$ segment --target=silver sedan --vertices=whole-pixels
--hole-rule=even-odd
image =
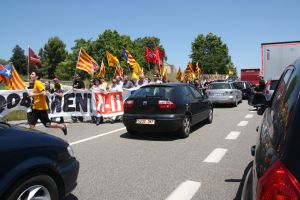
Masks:
[[[242,101],[242,93],[240,90],[236,89],[232,83],[224,82],[214,82],[209,85],[207,90],[206,91],[210,101],[214,104],[231,104],[236,107],[240,101],[241,103]]]

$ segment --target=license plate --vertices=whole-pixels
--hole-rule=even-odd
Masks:
[[[149,124],[154,125],[155,124],[155,120],[151,119],[137,119],[136,122],[136,124]]]

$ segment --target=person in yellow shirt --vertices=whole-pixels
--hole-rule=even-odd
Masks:
[[[64,135],[67,135],[67,128],[66,124],[61,124],[51,123],[51,119],[50,121],[47,111],[48,109],[48,105],[46,99],[46,92],[44,84],[38,79],[40,79],[40,75],[38,71],[33,71],[30,76],[30,78],[34,85],[33,88],[33,92],[28,95],[33,98],[33,103],[32,110],[33,111],[28,114],[28,122],[31,129],[34,129],[38,119],[43,123],[45,127],[50,128],[59,128],[63,130]]]

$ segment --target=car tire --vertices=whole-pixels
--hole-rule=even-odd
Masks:
[[[178,132],[180,137],[183,138],[187,138],[189,136],[191,128],[191,120],[189,116],[187,115],[185,115],[182,121],[182,124],[180,130],[179,128],[179,132]]]
[[[46,175],[37,175],[27,179],[23,179],[23,180],[13,187],[13,189],[12,193],[8,196],[7,200],[26,199],[28,199],[29,195],[33,195],[33,197],[39,197],[45,199],[57,200],[59,199],[59,195],[58,188],[55,182],[50,176]]]
[[[208,117],[206,118],[205,123],[210,124],[212,123],[213,119],[213,108],[210,108],[209,111]]]
[[[138,134],[138,132],[133,130],[129,128],[126,128],[128,135],[132,135],[133,136]]]

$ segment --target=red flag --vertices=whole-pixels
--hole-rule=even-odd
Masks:
[[[144,48],[146,48],[145,51],[145,59],[148,63],[152,62],[150,63],[155,63],[156,61],[156,56],[154,52],[154,51],[147,47]]]
[[[164,54],[159,47],[156,47],[155,52],[156,58],[155,63],[159,65],[160,66],[161,66],[163,62]]]
[[[28,54],[29,63],[32,64],[36,65],[40,67],[42,66],[41,60],[39,58],[35,52],[29,47],[29,56]]]

